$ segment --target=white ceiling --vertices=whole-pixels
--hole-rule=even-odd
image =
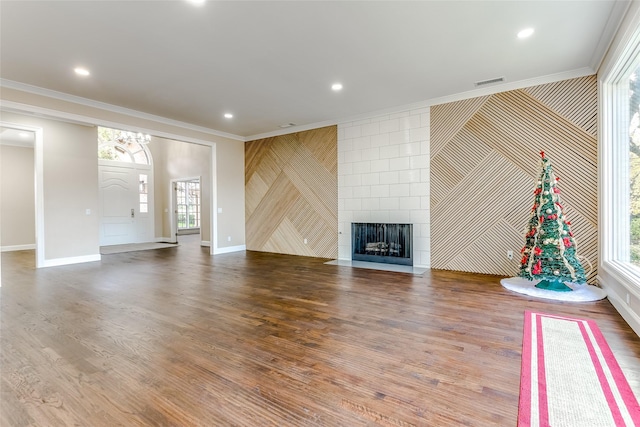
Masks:
[[[5,87],[31,85],[213,129],[243,137],[253,136],[280,130],[279,125],[291,122],[301,126],[338,121],[368,113],[474,91],[474,82],[504,76],[507,84],[554,75],[585,75],[596,71],[629,2],[612,0],[530,1],[208,1],[199,7],[185,1],[13,1],[0,1],[0,76]],[[535,27],[535,34],[527,40],[517,39],[516,33],[526,27]],[[82,79],[72,72],[75,66],[86,66],[92,74]],[[343,92],[331,92],[330,85],[339,81],[345,86]],[[234,119],[224,119],[224,112],[234,113]]]

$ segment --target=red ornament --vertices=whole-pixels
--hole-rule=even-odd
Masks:
[[[544,221],[544,216],[542,216],[539,218],[539,222],[542,224]]]
[[[564,239],[563,237],[564,246],[567,248],[571,246],[571,242],[570,238],[566,237]]]
[[[534,249],[534,250],[535,255],[539,255],[543,252],[542,251],[539,247],[536,246]]]
[[[545,158],[545,154],[544,151],[540,151],[541,158],[543,159]]]
[[[532,270],[532,274],[535,275],[537,275],[541,273],[541,262],[539,259],[536,264],[534,266]]]
[[[559,189],[555,187],[554,186],[553,191],[554,193],[559,194],[560,194],[560,189]]]
[[[521,264],[524,265],[526,264],[528,259],[527,256],[523,256],[521,260]]]
[[[540,188],[536,188],[536,190],[534,192],[535,195],[537,195],[541,193],[542,191],[542,189]]]

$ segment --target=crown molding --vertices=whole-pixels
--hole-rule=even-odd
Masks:
[[[624,20],[631,7],[632,1],[626,0],[615,0],[613,6],[594,52],[590,63],[592,69],[599,70],[608,52],[611,48],[615,40],[615,36],[620,30]]]
[[[339,119],[335,119],[312,123],[269,132],[252,135],[245,137],[158,116],[76,96],[0,78],[0,86],[100,109],[203,133],[232,139],[245,142],[315,129],[323,127],[347,123],[355,121],[443,104],[493,94],[595,74],[594,70],[588,66],[579,69],[512,82],[508,82],[418,102],[371,111]],[[2,100],[2,104],[14,109],[77,121],[86,124],[95,124],[96,119],[68,113],[62,114],[58,111],[39,107]],[[141,129],[158,136],[162,136],[152,129]]]
[[[241,141],[246,141],[245,137],[204,127],[135,110],[85,98],[15,81],[0,78],[0,87],[17,90],[67,102],[94,108],[141,119],[178,127],[189,130]]]
[[[484,96],[541,85],[576,78],[592,75],[597,73],[590,67],[584,67],[578,69],[547,75],[537,77],[513,82],[507,82],[497,85],[446,96],[432,99],[428,102],[428,106],[432,106]]]
[[[545,84],[569,79],[582,77],[595,74],[595,71],[589,67],[584,67],[579,69],[512,82],[507,82],[482,88],[427,100],[419,102],[372,111],[340,119],[330,120],[292,127],[280,130],[248,136],[244,139],[248,141],[267,138],[329,126],[343,124],[370,118],[425,108],[432,106],[483,96]]]

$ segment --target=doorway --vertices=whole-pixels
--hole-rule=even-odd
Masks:
[[[98,127],[98,138],[100,217],[100,246],[118,245],[134,243],[145,243],[153,241],[153,171],[151,163],[151,155],[146,145],[150,138],[139,140],[127,138],[129,132],[114,129]]]
[[[172,235],[176,244],[180,235],[192,235],[196,234],[201,235],[201,177],[191,177],[171,180],[171,211],[173,214],[171,219]]]
[[[4,122],[0,122],[0,147],[2,151],[0,155],[2,176],[1,182],[2,186],[0,205],[2,209],[0,216],[2,220],[1,228],[3,232],[0,246],[2,251],[35,250],[35,267],[41,267],[44,261],[44,223],[42,211],[43,202],[42,183],[42,150],[43,132],[42,128],[26,125]]]

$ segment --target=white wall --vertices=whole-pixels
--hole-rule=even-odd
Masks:
[[[35,231],[35,198],[34,175],[34,149],[30,147],[23,147],[7,145],[0,145],[0,245],[3,251],[8,250],[34,249],[36,240]]]
[[[351,222],[413,223],[414,266],[430,268],[429,157],[430,120],[429,107],[390,114],[338,125],[338,258],[346,260],[351,259]]]
[[[218,228],[218,248],[227,248],[242,249],[246,246],[245,239],[245,189],[244,142],[237,141],[233,144],[216,144],[216,162],[217,208],[222,211],[213,214],[217,216]],[[230,235],[231,241],[227,240]]]
[[[96,141],[97,135],[95,127],[68,123],[31,116],[2,112],[1,120],[12,124],[43,128],[43,189],[44,235],[44,266],[58,265],[99,259],[98,176],[98,165],[96,151]],[[91,214],[86,214],[88,208]]]

